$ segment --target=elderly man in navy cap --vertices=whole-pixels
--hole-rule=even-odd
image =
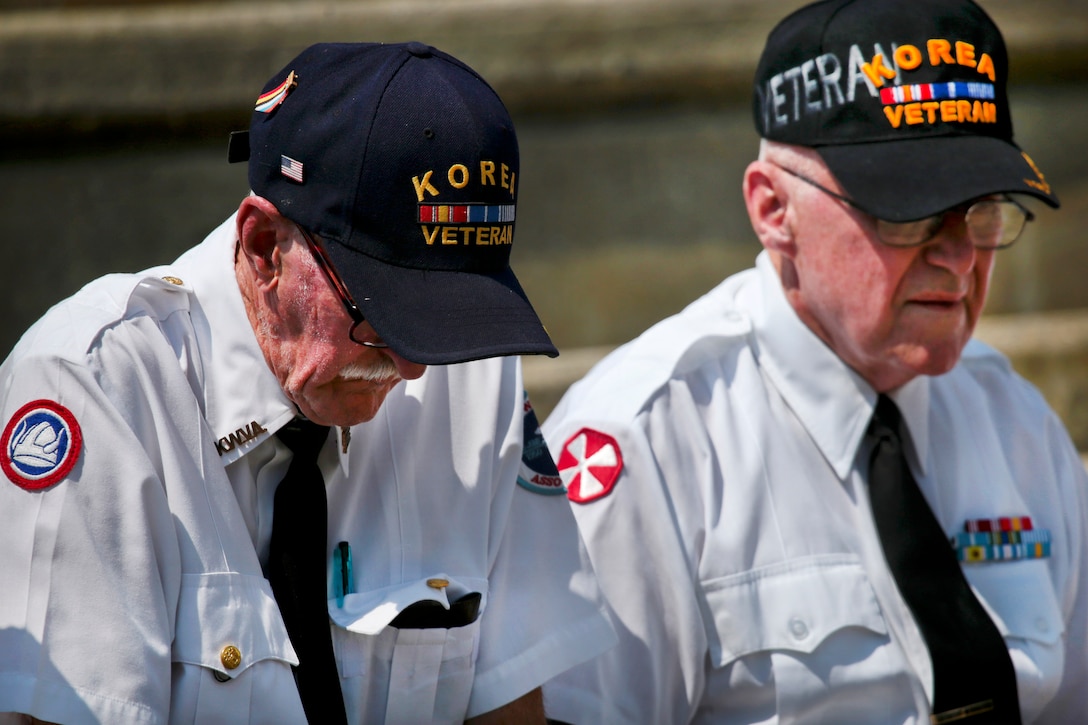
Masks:
[[[575,525],[527,397],[517,355],[557,353],[509,266],[520,180],[517,135],[499,97],[471,68],[433,48],[411,44],[323,44],[310,47],[272,78],[257,99],[250,129],[231,138],[231,160],[248,160],[252,195],[206,240],[167,266],[99,279],[53,309],[26,334],[0,369],[0,582],[0,723],[40,720],[68,723],[377,723],[544,722],[540,684],[608,647],[614,638],[583,560]]]
[[[1014,243],[1031,217],[1027,197],[1058,206],[1048,181],[1012,138],[1005,45],[992,20],[970,0],[828,0],[803,7],[772,30],[756,73],[753,111],[762,151],[743,176],[743,195],[763,250],[754,264],[610,356],[569,392],[544,427],[620,636],[620,644],[590,665],[576,667],[546,689],[571,707],[558,715],[583,722],[876,724],[1082,722],[1088,709],[1088,476],[1058,417],[998,352],[972,339],[999,251]]]

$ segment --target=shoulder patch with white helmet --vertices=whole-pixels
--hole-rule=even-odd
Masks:
[[[584,504],[606,496],[611,493],[623,469],[623,455],[615,438],[605,433],[589,428],[582,428],[567,440],[559,457],[558,469],[570,501]]]
[[[563,483],[540,429],[539,423],[526,391],[523,403],[523,452],[521,465],[517,481],[522,487],[532,492],[545,495],[558,495],[564,493]]]
[[[41,399],[28,403],[14,413],[0,434],[0,467],[13,484],[28,491],[35,491],[49,488],[67,476],[79,458],[82,447],[82,433],[75,416],[65,407],[53,401]]]

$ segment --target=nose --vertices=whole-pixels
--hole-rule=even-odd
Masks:
[[[419,378],[426,369],[426,365],[412,362],[402,357],[396,353],[382,341],[370,323],[364,320],[360,320],[353,325],[349,333],[351,340],[357,344],[366,345],[369,349],[381,352],[386,355],[396,368],[398,375],[404,380],[413,380]]]
[[[386,348],[384,351],[395,366],[400,377],[406,380],[413,380],[421,377],[426,369],[426,365],[409,361],[395,353],[390,349]]]
[[[951,212],[946,215],[941,228],[925,248],[925,258],[932,265],[944,268],[957,275],[967,274],[975,265],[977,251],[971,239],[963,212]]]

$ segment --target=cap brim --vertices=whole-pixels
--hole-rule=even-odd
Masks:
[[[1016,146],[997,138],[982,136],[941,136],[932,138],[823,146],[816,149],[848,196],[869,214],[888,221],[903,222],[921,219],[982,196],[999,193],[1013,193],[1033,196],[1055,208],[1059,206],[1058,200],[1043,176]]]
[[[331,259],[365,317],[385,343],[400,356],[413,362],[430,365],[450,364],[497,356],[539,354],[555,357],[558,352],[510,267],[494,274],[436,270],[422,270],[390,265],[330,240],[325,243]]]

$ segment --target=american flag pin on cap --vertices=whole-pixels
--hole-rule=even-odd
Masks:
[[[281,174],[286,177],[301,184],[303,181],[303,175],[304,165],[300,162],[285,155],[281,155]]]

